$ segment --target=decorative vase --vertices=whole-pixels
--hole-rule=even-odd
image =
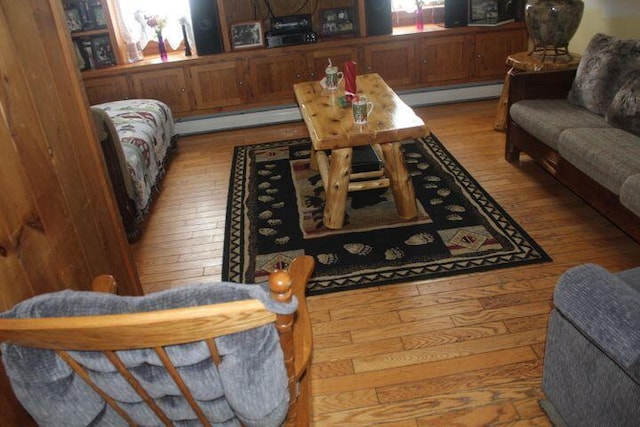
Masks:
[[[529,0],[525,9],[525,22],[534,47],[531,53],[544,56],[555,56],[568,55],[568,45],[579,25],[583,14],[584,4],[582,0]]]
[[[160,33],[157,33],[158,42],[159,52],[161,59],[163,62],[167,62],[168,58],[165,43],[164,45],[164,40],[162,36],[162,33],[158,32]]]
[[[416,29],[421,30],[423,30],[424,26],[424,12],[422,8],[418,7],[416,11]]]

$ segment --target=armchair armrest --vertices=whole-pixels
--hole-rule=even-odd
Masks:
[[[628,372],[636,381],[640,383],[640,293],[633,289],[625,282],[600,266],[592,264],[586,264],[568,270],[561,276],[554,293],[554,302],[558,310],[579,330],[590,340]]]
[[[562,70],[538,72],[532,72],[512,73],[510,77],[509,98],[509,106],[518,101],[525,99],[557,99],[566,98],[572,85],[576,72],[575,68],[568,70]]]

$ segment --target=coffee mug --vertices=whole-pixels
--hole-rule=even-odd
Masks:
[[[344,75],[343,73],[338,71],[338,66],[328,66],[325,70],[325,84],[327,89],[333,90],[337,89],[340,83],[343,79]]]
[[[352,101],[352,107],[354,122],[357,124],[366,124],[368,117],[372,111],[374,106],[372,102],[368,101],[365,96],[360,96],[359,98]]]

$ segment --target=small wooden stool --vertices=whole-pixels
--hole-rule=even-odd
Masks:
[[[509,88],[511,75],[518,72],[536,72],[577,68],[581,58],[579,54],[570,53],[566,55],[556,56],[548,56],[543,57],[526,51],[507,56],[506,65],[512,68],[510,68],[506,75],[498,107],[494,126],[495,130],[502,131],[506,128]]]

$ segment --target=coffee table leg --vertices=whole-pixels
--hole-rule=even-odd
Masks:
[[[347,196],[350,174],[352,155],[352,148],[332,149],[330,161],[328,185],[325,189],[325,205],[323,218],[325,228],[338,229],[342,227],[344,223]]]
[[[404,219],[410,219],[417,216],[417,209],[414,186],[406,166],[401,148],[401,144],[397,142],[381,144],[384,157],[384,164],[385,174],[389,179],[397,210],[399,216]]]

